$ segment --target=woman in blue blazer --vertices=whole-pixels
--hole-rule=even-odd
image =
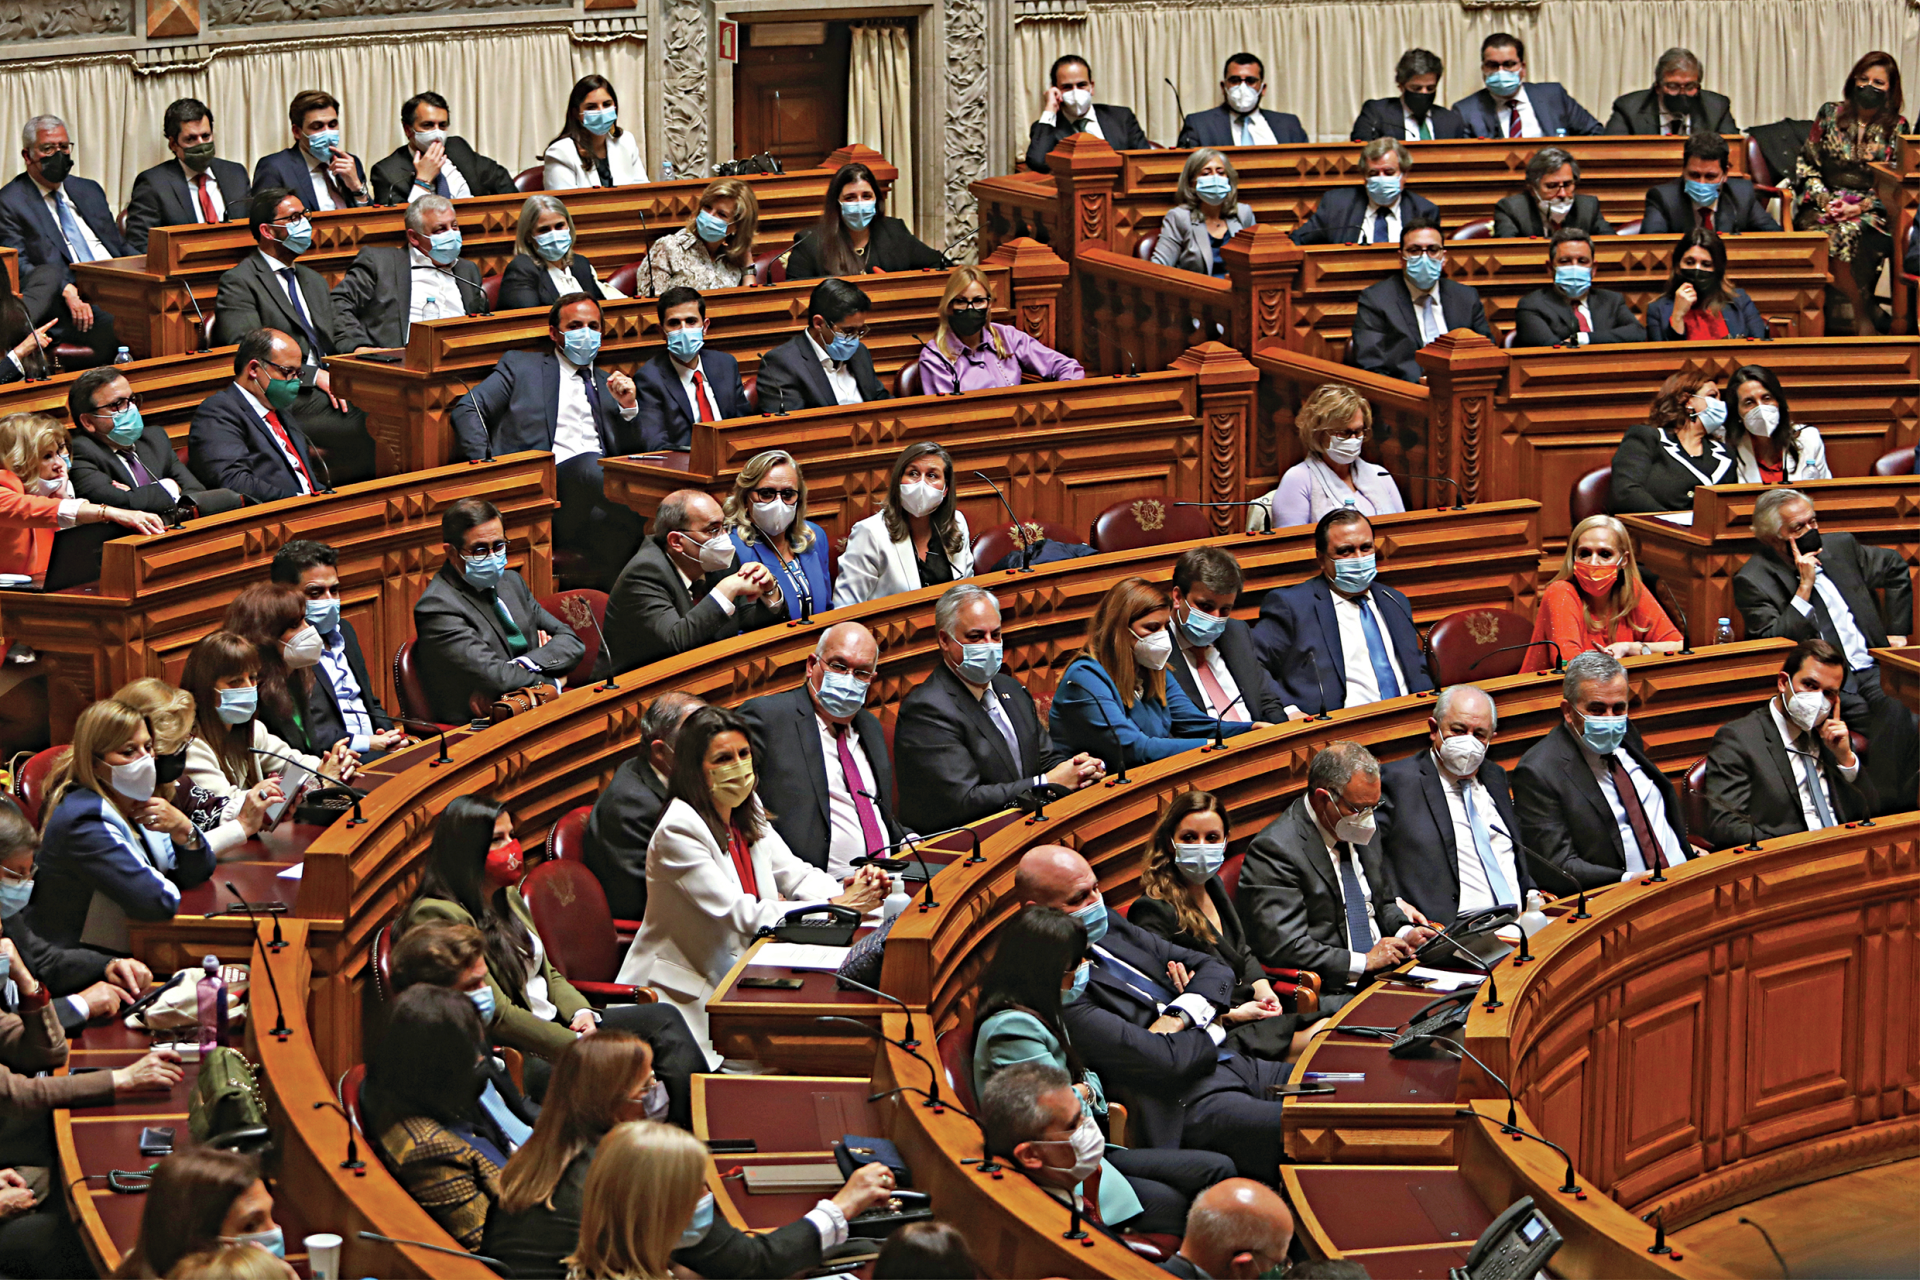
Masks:
[[[1067,668],[1054,694],[1049,725],[1054,747],[1071,755],[1084,751],[1111,762],[1117,750],[1129,767],[1201,747],[1214,735],[1216,721],[1196,708],[1177,683],[1166,678],[1165,667],[1172,654],[1169,599],[1162,588],[1139,576],[1116,582],[1096,609],[1086,647]],[[1240,721],[1220,723],[1221,732],[1230,737],[1261,725]]]
[[[832,590],[827,538],[820,526],[804,519],[808,490],[797,462],[785,451],[772,450],[754,456],[740,472],[724,505],[724,513],[741,566],[758,562],[770,570],[792,621],[831,609]]]
[[[1711,230],[1696,227],[1685,235],[1676,247],[1666,291],[1648,305],[1646,323],[1649,341],[1682,341],[1748,338],[1769,339],[1771,333],[1750,297],[1726,278],[1727,256],[1723,241]]]

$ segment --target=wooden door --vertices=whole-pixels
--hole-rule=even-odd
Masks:
[[[734,72],[735,152],[740,158],[771,150],[788,171],[817,167],[827,154],[845,144],[851,36],[848,22],[827,22],[824,42],[813,45],[756,45],[752,37],[757,25],[741,26],[739,58]]]

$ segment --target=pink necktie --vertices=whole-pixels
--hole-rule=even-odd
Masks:
[[[863,838],[867,852],[879,852],[887,843],[872,802],[866,796],[861,774],[851,751],[848,726],[836,725],[834,731],[838,755],[847,789],[852,797],[862,830]]]

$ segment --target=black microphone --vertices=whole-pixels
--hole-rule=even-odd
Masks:
[[[484,287],[466,280],[450,267],[443,267],[436,263],[428,265],[414,264],[411,271],[420,271],[429,270],[439,272],[450,277],[457,282],[475,291],[479,297],[479,310],[468,314],[480,317],[486,317],[492,315],[485,293]]]
[[[618,688],[609,645],[603,631],[594,615],[593,609],[589,606],[584,611],[588,621],[592,626],[600,642],[600,656],[606,660],[608,667],[608,674],[604,682],[593,686],[595,692],[614,690]]]
[[[785,408],[782,393],[782,388],[776,385],[770,388],[776,407],[772,416],[786,416],[787,412]],[[767,416],[765,410],[762,410],[763,416]]]
[[[1655,1255],[1668,1255],[1674,1252],[1666,1242],[1663,1208],[1657,1207],[1641,1217],[1643,1221],[1653,1220],[1655,1227],[1655,1243],[1645,1252]]]
[[[885,852],[905,846],[919,865],[922,872],[925,889],[924,907],[930,908],[938,906],[931,893],[932,875],[919,850],[919,844],[951,834],[965,834],[969,836],[973,850],[968,864],[980,859],[978,851],[980,844],[978,833],[970,827],[962,825],[926,835],[909,836],[885,846],[881,850],[869,851],[865,861],[877,865],[889,860],[882,857]],[[870,793],[859,791],[862,796],[878,801]],[[905,870],[906,863],[900,862],[900,869]],[[856,865],[862,860],[855,859]]]
[[[1331,706],[1326,698],[1327,686],[1316,648],[1308,645],[1307,653],[1315,669],[1317,690],[1323,700],[1323,710],[1314,719],[1325,721],[1331,719]]]
[[[452,763],[446,745],[446,731],[444,726],[403,716],[383,712],[383,717],[392,722],[438,734],[439,758],[428,763],[430,768]]]
[[[479,1261],[500,1276],[510,1277],[515,1274],[507,1264],[496,1258],[463,1249],[448,1247],[416,1240],[392,1237],[362,1230],[357,1232],[358,1238],[383,1243],[419,1248],[447,1255]]]
[[[855,1019],[839,1016],[818,1016],[813,1020],[817,1023],[843,1023],[856,1028],[865,1034],[906,1051],[930,1071],[930,1088],[925,1105],[929,1108],[939,1108],[948,1105],[940,1100],[939,1093],[940,1069],[920,1052],[918,1040],[896,1040],[886,1035],[883,1030]]]
[[[836,981],[896,1003],[904,1011],[907,1021],[906,1035],[902,1047],[917,1051],[920,1043],[914,1033],[912,1010],[900,998],[840,974],[836,974]]]
[[[276,1025],[268,1034],[277,1041],[284,1042],[291,1037],[291,1030],[285,1025],[284,1004],[278,991],[270,962],[266,967],[268,983],[276,1005]],[[250,906],[229,881],[226,887],[240,900],[252,925],[255,940],[259,941],[257,921]],[[264,944],[271,951],[274,944]],[[276,935],[279,930],[276,920]],[[287,945],[282,941],[279,946]]]
[[[1454,926],[1447,926],[1437,930],[1435,937],[1422,946],[1427,946],[1442,937],[1451,943],[1454,955],[1480,970],[1487,979],[1488,996],[1482,1007],[1488,1009],[1502,1007],[1504,1002],[1499,1000],[1492,966],[1459,942],[1450,931]],[[1456,920],[1455,925],[1461,922]]]
[[[1099,710],[1102,724],[1109,732],[1116,750],[1118,769],[1112,776],[1112,781],[1119,784],[1126,784],[1129,780],[1126,773],[1125,749],[1117,734],[1117,730],[1106,715],[1098,698],[1091,698],[1090,704]]]
[[[348,791],[352,795],[353,813],[348,826],[364,825],[366,821],[360,812],[360,803],[363,793],[343,781],[325,774],[290,757],[270,750],[259,748],[249,748],[250,753],[271,757],[296,766],[323,780]]]
[[[1128,362],[1128,372],[1125,376],[1131,378],[1135,378],[1139,377],[1131,351],[1122,346],[1123,353],[1126,357]]]
[[[1751,1226],[1762,1235],[1763,1239],[1768,1246],[1782,1272],[1783,1280],[1791,1280],[1791,1273],[1782,1255],[1775,1244],[1772,1237],[1765,1227],[1745,1216],[1741,1216],[1736,1221],[1741,1224]]]
[[[911,337],[920,342],[924,351],[937,355],[946,366],[954,378],[954,388],[950,395],[958,396],[963,394],[959,386],[959,372],[956,366],[936,347],[922,339],[916,332],[909,331]]]
[[[485,441],[483,457],[477,461],[490,463],[495,461],[491,426],[480,413],[477,405],[473,404],[473,392],[471,386],[457,375],[448,370],[447,375],[459,384],[465,393],[469,406],[480,421]],[[468,459],[470,464],[477,460]]]
[[[1162,77],[1164,81],[1172,91],[1176,101],[1176,108],[1182,122],[1182,132],[1184,133],[1186,114],[1177,87],[1169,77]]]
[[[1006,496],[999,487],[986,473],[975,470],[973,474],[986,481],[1001,501],[1012,523],[1012,531],[1021,553],[1021,562],[1019,572],[1031,572],[1028,561],[1029,547],[1026,533]]]
[[[978,238],[979,229],[976,225],[954,241],[945,246],[941,251],[944,265],[943,269],[950,269],[957,265],[952,255],[957,246]]]
[[[1575,920],[1591,919],[1591,915],[1587,910],[1586,888],[1579,879],[1562,867],[1532,850],[1507,831],[1496,824],[1489,822],[1489,827],[1507,838],[1514,847],[1522,852],[1536,868],[1545,868],[1572,885],[1578,900],[1576,912],[1569,918]]]
[[[338,1167],[352,1172],[358,1177],[365,1177],[366,1164],[359,1158],[352,1116],[339,1103],[331,1099],[313,1101],[312,1106],[314,1110],[330,1107],[339,1113],[347,1123],[347,1146],[345,1156]]]
[[[209,348],[205,340],[205,319],[190,284],[185,290],[195,313],[197,321],[192,342],[190,354],[202,354]],[[295,288],[299,287],[296,279]]]
[[[1409,473],[1407,478],[1447,484],[1453,488],[1455,495],[1455,501],[1452,510],[1464,510],[1460,486],[1450,478]],[[1382,467],[1380,474],[1392,480],[1392,475]],[[1443,505],[1435,509],[1445,509]]]
[[[1521,644],[1502,646],[1483,654],[1468,666],[1467,673],[1469,677],[1477,667],[1490,658],[1500,653],[1518,650],[1527,650],[1537,646],[1553,649],[1554,655],[1553,672],[1557,674],[1563,670],[1561,649],[1558,643],[1550,640],[1540,639]]]
[[[1247,533],[1272,534],[1277,532],[1272,523],[1271,504],[1266,498],[1254,501],[1218,502],[1177,502],[1170,504],[1175,507],[1218,508],[1256,508],[1266,510],[1268,514],[1265,528],[1257,530],[1248,530]]]
[[[1680,627],[1683,639],[1683,648],[1678,652],[1684,656],[1691,656],[1693,652],[1690,635],[1690,626],[1686,612],[1679,606],[1674,591],[1669,587],[1667,591],[1667,606],[1674,612],[1680,614]]]
[[[313,461],[320,465],[323,471],[321,491],[315,496],[335,494],[335,490],[331,483],[330,468],[326,461],[323,451],[316,448],[311,450],[311,456]]]
[[[1509,1105],[1508,1116],[1502,1130],[1508,1132],[1518,1131],[1516,1098],[1509,1084],[1469,1050],[1443,1035],[1431,1034],[1422,1034],[1409,1038],[1413,1040],[1425,1040],[1439,1047],[1454,1050],[1472,1061],[1505,1092]]]
[[[283,937],[278,913],[268,912],[273,924],[273,937],[271,942],[266,944],[269,951],[276,953],[288,946]],[[254,904],[245,899],[230,881],[226,881],[225,886],[233,895],[245,913],[257,925],[259,921],[253,910]],[[276,902],[275,906],[284,906]]]
[[[1244,692],[1235,696],[1227,705],[1214,715],[1215,727],[1215,735],[1213,741],[1202,751],[1214,751],[1227,749],[1224,733],[1223,724],[1224,711],[1232,709],[1234,705],[1242,703],[1244,699]]]
[[[1501,1126],[1503,1133],[1522,1136],[1549,1146],[1565,1159],[1565,1180],[1562,1186],[1554,1189],[1562,1194],[1576,1195],[1580,1193],[1571,1156],[1562,1146],[1515,1124],[1506,1124]],[[1492,1119],[1471,1106],[1456,1109],[1456,1116],[1463,1118],[1474,1117],[1483,1119]]]

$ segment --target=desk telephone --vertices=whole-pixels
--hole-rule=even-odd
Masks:
[[[1389,1050],[1393,1057],[1408,1057],[1426,1049],[1430,1043],[1420,1036],[1447,1036],[1464,1028],[1468,1020],[1472,1003],[1478,994],[1477,989],[1470,988],[1441,997],[1424,1006],[1410,1018],[1408,1028],[1395,1039]]]
[[[758,936],[770,936],[782,942],[835,947],[849,946],[862,918],[857,910],[835,904],[819,904],[789,911],[780,924],[763,928]]]
[[[1563,1243],[1563,1237],[1546,1216],[1535,1207],[1531,1196],[1518,1200],[1502,1213],[1481,1235],[1471,1250],[1464,1266],[1449,1269],[1450,1280],[1534,1280]]]

